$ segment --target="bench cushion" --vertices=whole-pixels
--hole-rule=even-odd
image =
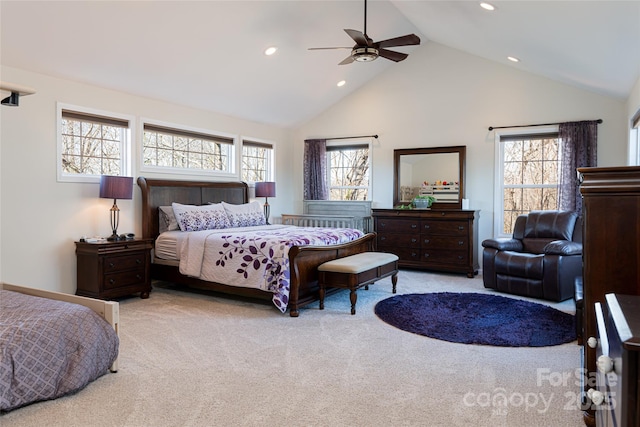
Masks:
[[[357,274],[398,260],[398,256],[389,253],[377,252],[365,252],[333,260],[322,264],[318,267],[318,271],[325,271],[341,273]]]

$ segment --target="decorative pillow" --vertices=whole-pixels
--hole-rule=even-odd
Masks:
[[[158,208],[159,216],[159,232],[162,233],[166,231],[172,231],[179,230],[179,226],[175,217],[174,212],[172,206],[161,206]]]
[[[253,202],[239,205],[229,204],[225,202],[220,203],[223,205],[232,227],[240,227],[265,225],[266,221],[262,207],[259,201],[255,201]]]
[[[172,206],[179,228],[183,231],[196,231],[212,229],[223,229],[231,226],[224,208],[221,204],[212,204],[199,206],[191,205],[184,205],[173,202]]]

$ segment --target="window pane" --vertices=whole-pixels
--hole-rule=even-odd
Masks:
[[[545,136],[539,134],[530,136],[513,136],[501,142],[503,153],[503,181],[502,185],[503,197],[503,230],[504,234],[510,234],[515,220],[519,214],[527,213],[532,210],[551,209],[557,209],[557,199],[559,175],[559,143],[556,135]]]
[[[327,152],[329,180],[330,200],[367,200],[368,195],[369,177],[369,148],[365,148],[345,147],[345,149],[333,149]]]
[[[63,110],[60,125],[61,133],[60,137],[61,145],[60,171],[62,175],[121,175],[124,171],[123,160],[126,154],[128,121],[113,120],[124,125],[105,124],[92,121],[90,117],[84,114]],[[74,114],[73,117],[64,114]]]
[[[160,130],[149,130],[145,129],[144,134],[145,147],[143,151],[143,161],[144,165],[168,168],[175,168],[197,170],[230,171],[230,152],[231,144],[218,142],[220,139],[211,134],[211,139],[206,139],[205,134],[196,134],[186,131],[182,135],[179,130],[169,130],[165,133]]]

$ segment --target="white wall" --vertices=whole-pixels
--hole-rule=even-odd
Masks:
[[[6,67],[1,67],[2,80],[36,88],[38,93],[22,98],[19,108],[0,107],[0,193],[2,203],[0,207],[0,280],[74,294],[76,287],[76,265],[74,241],[83,236],[110,236],[109,210],[113,201],[98,198],[99,184],[61,183],[56,181],[56,102],[60,102],[112,112],[147,118],[194,127],[274,141],[276,145],[277,165],[291,164],[291,151],[288,147],[286,130],[140,97]],[[120,233],[132,231],[139,235],[141,228],[141,204],[139,190],[134,186],[134,200],[118,200],[121,211]],[[290,183],[293,181],[290,168],[282,168],[276,172],[278,197],[269,200],[274,215],[292,210],[285,195],[291,193]],[[132,176],[139,176],[136,161]],[[182,176],[175,179],[191,179],[195,178]]]
[[[633,88],[631,93],[627,101],[627,124],[630,125],[633,118],[638,111],[640,111],[640,77],[639,77]],[[633,132],[629,132],[627,164],[635,166],[637,165],[638,151],[640,147],[638,147],[638,140],[639,136],[637,135],[638,131]]]
[[[623,101],[581,90],[518,70],[517,66],[504,65],[482,59],[429,41],[412,53],[407,60],[394,65],[391,71],[385,73],[341,102],[295,131],[295,159],[296,175],[301,176],[303,140],[309,138],[367,134],[379,134],[380,138],[374,141],[373,160],[373,208],[391,208],[393,199],[393,149],[461,145],[467,145],[466,184],[466,198],[470,199],[470,208],[480,210],[479,231],[479,242],[493,235],[494,162],[494,133],[488,131],[488,126],[502,126],[596,119],[603,119],[603,124],[599,125],[598,157],[600,166],[625,165],[627,133],[625,105]],[[295,194],[299,200],[302,190],[299,182]],[[353,67],[366,67],[367,64],[353,63]]]

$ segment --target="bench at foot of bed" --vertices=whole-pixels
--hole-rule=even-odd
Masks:
[[[351,314],[355,316],[357,297],[356,290],[363,287],[368,290],[368,285],[388,276],[392,276],[392,293],[396,293],[398,266],[398,256],[389,253],[375,252],[365,252],[333,260],[322,264],[318,267],[319,279],[319,290],[320,310],[324,309],[324,300],[326,287],[343,288],[350,289]]]

